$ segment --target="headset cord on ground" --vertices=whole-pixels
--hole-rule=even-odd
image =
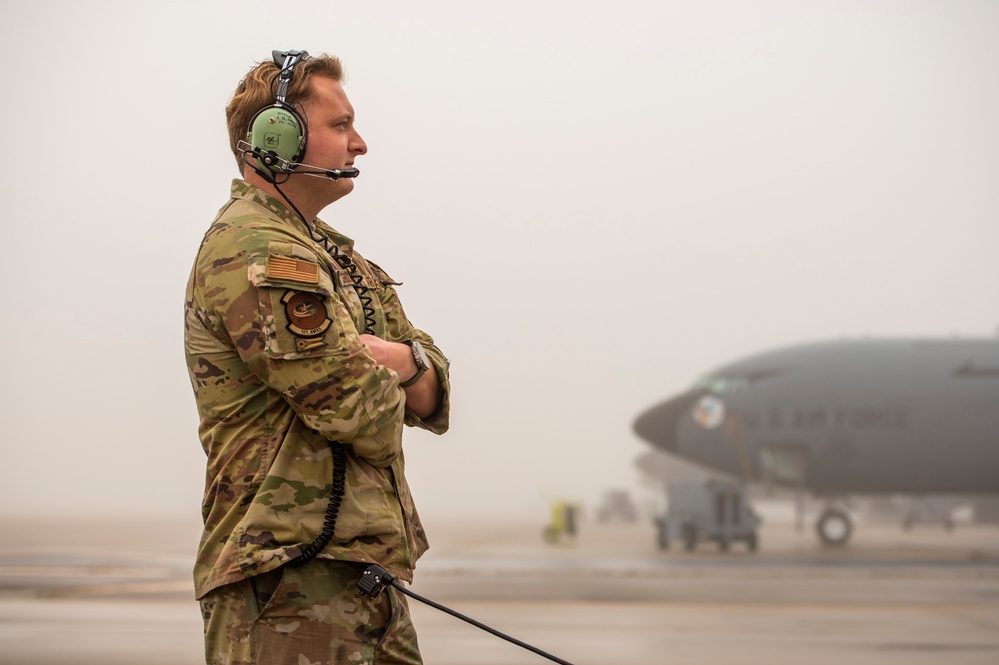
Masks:
[[[395,576],[380,566],[372,564],[365,570],[357,584],[358,589],[365,595],[376,597],[386,585],[390,585],[402,593],[412,598],[488,632],[500,638],[562,665],[573,665],[573,664],[499,631],[449,608],[408,590],[404,586],[397,582]]]

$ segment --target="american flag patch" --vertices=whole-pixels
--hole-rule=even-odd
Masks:
[[[319,284],[319,269],[318,264],[292,258],[272,255],[268,256],[265,275],[269,278],[315,284]]]

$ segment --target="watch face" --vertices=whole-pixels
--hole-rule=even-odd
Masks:
[[[414,358],[419,368],[426,370],[429,369],[429,363],[424,350],[420,342],[414,340],[412,343],[412,348],[414,352]]]

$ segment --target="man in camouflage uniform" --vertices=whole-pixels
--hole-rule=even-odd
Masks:
[[[280,68],[273,62],[263,62],[240,83],[227,109],[231,144],[243,176],[204,237],[186,292],[185,350],[200,417],[200,437],[208,458],[203,513],[205,527],[194,572],[196,591],[204,615],[207,663],[315,665],[422,662],[404,594],[390,587],[374,599],[360,594],[354,586],[369,563],[378,563],[401,580],[411,581],[416,561],[429,546],[404,476],[402,425],[417,426],[439,434],[449,427],[448,361],[427,334],[410,325],[394,288],[398,283],[354,250],[352,241],[315,218],[323,208],[351,191],[353,180],[283,175],[277,178],[242,143],[253,115],[275,101],[272,83]],[[304,59],[294,69],[286,99],[309,123],[303,163],[326,169],[350,169],[367,148],[354,126],[354,111],[342,89],[340,61],[326,55]]]

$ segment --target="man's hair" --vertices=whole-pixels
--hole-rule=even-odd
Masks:
[[[274,104],[277,85],[276,78],[280,71],[279,67],[272,61],[268,60],[257,65],[240,81],[226,109],[226,114],[230,144],[241,174],[245,163],[238,145],[239,141],[246,140],[251,120],[259,111]],[[285,101],[288,105],[300,108],[301,103],[309,99],[312,94],[311,80],[313,76],[322,76],[342,82],[344,77],[342,64],[337,57],[324,54],[304,59],[295,66],[294,73],[288,88]]]

